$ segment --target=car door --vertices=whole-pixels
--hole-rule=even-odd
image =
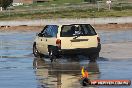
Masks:
[[[36,38],[36,45],[37,49],[41,54],[42,49],[41,51],[42,47],[41,45],[43,36],[40,32]]]
[[[44,54],[44,55],[48,55],[48,50],[47,41],[47,37],[50,37],[51,36],[48,31],[49,31],[48,28],[49,30],[49,25],[47,25],[47,27],[43,30],[42,35],[43,33],[43,38],[42,36],[40,45],[41,47],[40,52]]]
[[[45,54],[44,51],[44,49],[47,47],[45,46],[46,44],[45,45],[46,41],[45,43],[46,39],[44,35],[45,32],[48,26],[45,26],[43,30],[39,33],[37,39],[36,38],[37,42],[36,40],[36,46],[39,52],[43,54]]]
[[[56,25],[48,25],[44,32],[43,33],[44,37],[42,39],[42,43],[41,44],[42,48],[41,52],[45,54],[46,55],[50,54],[48,52],[48,46],[55,46],[56,44],[56,39],[58,30],[58,26]]]

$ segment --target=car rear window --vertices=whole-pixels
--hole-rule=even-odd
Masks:
[[[87,24],[83,24],[79,25],[66,25],[62,26],[61,33],[61,37],[70,37],[78,35],[79,36],[91,36],[96,35],[96,33],[94,29],[91,25]]]

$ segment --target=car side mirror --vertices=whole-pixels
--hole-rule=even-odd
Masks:
[[[43,37],[43,34],[42,33],[38,33],[38,34],[39,37]]]

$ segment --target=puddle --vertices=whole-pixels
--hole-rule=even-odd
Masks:
[[[132,80],[132,74],[131,76],[132,70],[132,58],[127,58],[126,56],[130,54],[128,53],[127,52],[121,60],[120,57],[117,59],[112,56],[116,55],[120,55],[121,56],[118,52],[110,54],[114,50],[108,51],[104,49],[103,53],[107,52],[105,56],[101,56],[97,61],[97,63],[90,63],[88,59],[84,57],[80,56],[78,57],[81,59],[76,59],[75,57],[71,59],[69,58],[63,58],[59,59],[55,62],[51,63],[51,62],[48,58],[38,59],[34,59],[34,57],[32,54],[32,46],[36,33],[34,32],[20,32],[22,33],[16,32],[0,32],[0,87],[3,88],[55,88],[81,88],[81,85],[79,80],[81,76],[81,74],[80,70],[82,66],[86,67],[90,74],[90,79],[94,80],[95,79],[128,79]],[[114,44],[115,43],[119,43],[116,45],[108,45],[109,47],[107,48],[112,49],[111,47],[115,47],[122,42],[126,43],[132,41],[132,30],[128,30],[126,31],[99,31],[101,38],[103,44],[107,43],[109,44],[110,43]],[[125,44],[122,50],[127,47],[128,48]],[[129,87],[124,87],[127,88],[131,88],[132,86],[127,86]],[[99,88],[107,88],[105,87],[96,87]],[[112,88],[114,87],[110,87],[108,88]],[[121,88],[123,87],[118,87]]]
[[[44,59],[40,58],[35,58],[34,60],[34,64],[35,72],[38,82],[39,80],[40,86],[44,86],[41,88],[81,88],[82,86],[80,82],[82,81],[80,81],[81,75],[81,69],[83,65],[88,71],[90,76],[88,77],[92,80],[97,79],[99,79],[99,73],[100,73],[98,65],[95,61],[95,64],[94,62],[90,62],[86,64],[81,64],[81,62],[74,61],[70,62],[68,61],[64,63],[61,63],[57,61],[58,62],[51,63],[49,59],[49,61],[47,61],[43,58]],[[62,60],[63,60],[64,59],[59,59]],[[64,61],[61,61],[62,62]]]
[[[116,31],[118,30],[112,31],[104,31],[106,30],[98,31],[98,32],[100,36],[102,44],[103,43],[113,43],[126,42],[131,42],[132,40],[132,30],[131,29],[129,30],[124,30]]]

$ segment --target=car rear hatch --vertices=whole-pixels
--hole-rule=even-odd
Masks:
[[[84,48],[97,47],[97,42],[98,44],[97,39],[98,35],[97,34],[92,26],[88,24],[82,24],[78,25],[66,25],[62,26],[61,32],[60,36],[61,34],[61,49],[71,49],[80,48]]]

